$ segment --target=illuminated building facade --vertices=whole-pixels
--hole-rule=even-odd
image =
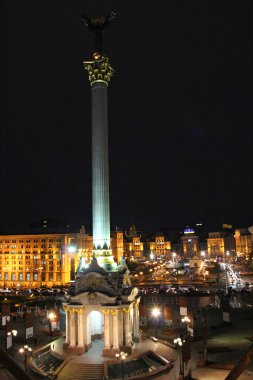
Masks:
[[[236,254],[239,259],[239,257],[247,259],[249,256],[253,251],[253,236],[250,232],[249,229],[245,228],[246,229],[237,229],[236,228],[234,237],[235,239],[235,244]]]
[[[115,261],[119,264],[121,260],[121,259],[124,255],[124,241],[123,232],[121,231],[116,230],[116,231],[111,232],[111,243],[112,253]]]
[[[75,273],[78,263],[79,257],[82,256],[89,262],[93,246],[92,241],[92,237],[83,232],[81,228],[80,233],[35,233],[12,235],[0,235],[0,286],[12,287],[25,286],[29,287],[48,286],[66,284],[75,279]]]
[[[210,232],[207,241],[207,246],[208,256],[213,257],[220,255],[223,256],[224,254],[224,238],[221,232]]]
[[[154,255],[154,258],[161,257],[169,257],[170,259],[171,249],[171,245],[170,241],[166,241],[165,236],[161,233],[154,235],[154,240],[149,242],[147,242],[147,245],[148,251]]]
[[[232,233],[228,232],[210,232],[208,235],[207,244],[208,256],[213,257],[220,256],[224,256],[225,252],[232,256],[236,255],[235,254],[235,243],[234,238]]]
[[[125,242],[124,245],[125,254],[128,259],[140,260],[144,259],[144,248],[143,243],[141,240],[141,236],[135,236],[131,237],[127,237]]]
[[[193,229],[191,228],[185,228],[184,230],[184,234],[181,238],[182,251],[183,257],[188,257],[186,258],[192,257],[196,255],[198,251],[198,240],[199,240],[198,236],[196,236]]]

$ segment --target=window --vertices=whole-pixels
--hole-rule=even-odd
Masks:
[[[8,273],[4,273],[4,280],[7,281],[8,281]]]
[[[39,241],[36,239],[33,240],[34,244],[35,243]]]
[[[54,240],[53,239],[49,239],[49,242],[53,242]]]
[[[23,240],[19,240],[19,243],[23,243]]]
[[[46,240],[45,239],[41,239],[41,242],[45,242]]]
[[[30,273],[27,273],[26,276],[26,280],[29,281],[30,281],[31,275],[30,277]]]
[[[36,273],[34,273],[34,281],[37,281],[38,279],[38,274]]]
[[[18,278],[19,281],[22,281],[23,279],[23,274],[21,273],[19,273]]]
[[[26,240],[26,243],[30,243],[30,240]]]
[[[12,240],[12,243],[16,243],[16,240]]]
[[[12,273],[11,276],[11,280],[14,281],[16,280],[16,276],[15,273]]]

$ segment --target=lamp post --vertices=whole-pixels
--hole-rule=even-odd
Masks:
[[[122,380],[124,380],[124,361],[128,355],[126,352],[121,351],[121,352],[116,354],[115,357],[120,360],[121,360],[121,368],[122,376]]]
[[[56,314],[54,312],[50,312],[48,316],[49,322],[50,333],[51,335],[53,331],[52,328],[52,324],[54,321],[56,317]]]
[[[157,332],[158,326],[157,327],[158,323],[158,317],[159,319],[160,312],[159,308],[155,307],[152,311],[152,314],[156,321],[156,323],[155,336],[157,336]]]
[[[32,348],[27,345],[24,345],[23,347],[19,349],[19,353],[24,354],[25,362],[25,367],[26,371],[28,369],[27,364],[28,353],[31,353],[32,352]]]
[[[182,352],[182,348],[184,341],[181,337],[179,337],[174,339],[174,343],[175,347],[179,350],[180,360],[180,380],[183,379],[184,379],[184,372],[183,363]]]
[[[225,255],[224,253],[225,268],[225,294],[228,294],[228,283],[227,268],[227,264],[226,257],[229,256],[230,252],[229,254],[229,251],[226,251]]]
[[[8,348],[8,343],[9,339],[11,340],[10,344],[11,342],[10,346],[9,344],[10,348],[12,345],[12,340],[12,336],[17,336],[18,332],[17,330],[12,330],[6,333],[6,349],[7,351],[9,347]]]
[[[185,324],[186,329],[186,333],[188,333],[188,323],[192,322],[191,321],[189,317],[188,316],[184,316],[181,320],[182,323]]]

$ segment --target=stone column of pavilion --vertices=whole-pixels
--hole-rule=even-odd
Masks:
[[[99,53],[93,53],[93,61],[84,61],[84,67],[88,70],[92,93],[92,201],[93,223],[93,236],[94,254],[98,261],[98,264],[108,270],[116,270],[116,264],[113,259],[112,253],[110,247],[110,219],[109,196],[109,174],[108,151],[108,126],[107,103],[107,89],[110,79],[113,75],[114,71],[109,62],[109,58]]]

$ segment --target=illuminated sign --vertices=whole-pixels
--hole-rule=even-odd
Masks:
[[[190,228],[185,228],[184,230],[184,234],[190,234],[194,233],[194,229]]]

